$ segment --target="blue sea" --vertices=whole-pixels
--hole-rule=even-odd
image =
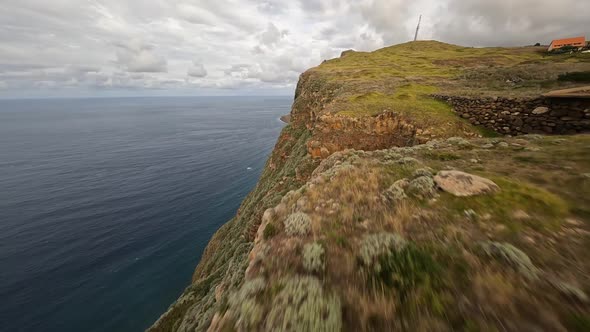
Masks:
[[[181,97],[177,98],[149,98],[0,100],[0,331],[142,331],[158,318],[186,287],[208,241],[214,232],[234,215],[242,200],[253,188],[284,124],[280,122],[279,115],[288,114],[292,100],[286,97]]]

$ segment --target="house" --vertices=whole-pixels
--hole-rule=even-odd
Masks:
[[[551,51],[555,49],[559,49],[568,46],[576,47],[581,48],[586,46],[586,41],[584,36],[579,37],[569,38],[563,39],[553,40],[550,45],[547,51]]]

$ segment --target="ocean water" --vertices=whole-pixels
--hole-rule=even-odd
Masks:
[[[20,100],[0,100],[0,331],[142,331],[158,318],[190,282],[191,275],[211,235],[234,215],[242,200],[254,186],[284,124],[279,121],[279,116],[290,111],[291,97],[203,97],[199,98],[128,98],[106,99]]]

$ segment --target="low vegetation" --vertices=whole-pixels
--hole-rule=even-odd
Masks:
[[[301,212],[297,212],[288,216],[285,220],[285,232],[290,236],[303,236],[308,234],[311,228],[311,221],[310,217],[306,214]]]
[[[519,331],[524,330],[587,331],[590,319],[590,262],[587,254],[590,243],[590,135],[567,136],[477,137],[490,135],[455,116],[448,105],[429,96],[434,93],[493,96],[532,96],[551,88],[579,86],[578,73],[590,71],[589,54],[568,54],[547,56],[541,48],[469,48],[435,42],[405,43],[369,53],[349,52],[303,74],[298,87],[290,124],[285,127],[256,187],[244,201],[236,216],[215,234],[202,257],[192,283],[150,331],[449,331]],[[493,184],[493,190],[458,191],[440,183],[441,175],[455,173],[458,180],[479,178]],[[375,129],[365,126],[366,117],[377,118],[385,112],[398,114],[374,122]],[[402,130],[409,132],[411,140],[385,141]],[[317,127],[323,116],[332,117],[325,127]],[[312,156],[313,148],[318,147],[320,156]],[[361,146],[365,151],[350,149]],[[412,138],[429,137],[423,141]]]
[[[541,329],[557,330],[585,322],[579,315],[590,311],[588,296],[590,263],[584,259],[589,241],[588,217],[578,210],[589,204],[589,186],[581,186],[580,182],[590,167],[589,136],[561,137],[526,136],[518,139],[485,139],[467,140],[455,138],[407,148],[395,148],[373,152],[349,151],[334,154],[320,165],[307,184],[285,196],[281,203],[286,205],[284,215],[287,220],[309,220],[309,230],[304,237],[291,237],[287,230],[264,242],[276,256],[264,260],[259,270],[268,278],[267,287],[277,284],[284,285],[285,275],[309,278],[330,289],[321,305],[327,313],[336,312],[336,298],[343,314],[339,323],[344,330],[386,330],[407,328],[413,330],[488,330],[498,326],[513,326],[517,331],[531,325]],[[492,180],[500,189],[459,198],[438,188],[433,179],[443,169],[457,169]],[[290,330],[273,319],[264,326]],[[432,158],[433,154],[440,155],[451,154],[457,158]],[[540,320],[531,311],[550,313]],[[473,305],[486,307],[484,311],[470,310]],[[523,161],[523,155],[542,162]],[[471,304],[468,308],[462,306],[463,300]],[[309,320],[304,326],[317,326]],[[573,154],[576,158],[562,158]],[[286,213],[296,209],[302,212]]]
[[[558,75],[573,71],[588,71],[590,67],[590,54],[566,54],[547,56],[543,47],[499,48],[476,48],[456,46],[435,41],[418,41],[392,46],[372,52],[352,52],[340,58],[329,60],[314,69],[330,80],[346,82],[346,87],[357,91],[356,96],[379,91],[383,96],[404,95],[397,92],[402,86],[419,84],[429,86],[429,89],[440,89],[460,95],[537,95],[546,88],[557,88],[571,85],[565,82],[557,81]],[[414,107],[413,103],[407,103],[407,107]],[[378,99],[376,94],[371,96]]]
[[[313,242],[315,243],[306,244],[303,249],[303,265],[306,270],[310,272],[319,272],[323,271],[325,266],[324,262],[326,257],[324,257],[325,253],[324,249],[321,244]]]

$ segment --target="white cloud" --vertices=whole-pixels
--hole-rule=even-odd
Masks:
[[[155,53],[154,46],[146,44],[136,39],[126,43],[120,43],[116,45],[118,48],[116,54],[118,66],[119,65],[129,72],[149,72],[153,73],[160,72],[167,72],[167,62],[165,58]]]
[[[203,64],[198,63],[194,62],[192,67],[189,68],[187,72],[188,76],[200,78],[207,76],[207,72]]]
[[[554,38],[576,35],[590,35],[587,14],[590,10],[590,1],[566,0],[559,2],[547,0],[469,0],[415,0],[410,2],[403,0],[167,0],[96,0],[90,1],[68,0],[50,1],[21,0],[4,2],[0,14],[0,66],[1,96],[9,96],[19,91],[35,92],[44,89],[56,91],[62,88],[72,93],[79,89],[102,91],[155,89],[173,94],[179,89],[201,93],[227,91],[234,93],[277,90],[289,95],[294,90],[298,75],[303,71],[350,48],[367,51],[412,39],[418,15],[424,14],[421,37],[472,46],[523,45],[536,42],[547,43]]]
[[[274,24],[269,22],[266,30],[260,35],[260,39],[261,43],[268,46],[272,46],[277,44],[281,39],[288,35],[288,31],[286,30],[279,30]]]

